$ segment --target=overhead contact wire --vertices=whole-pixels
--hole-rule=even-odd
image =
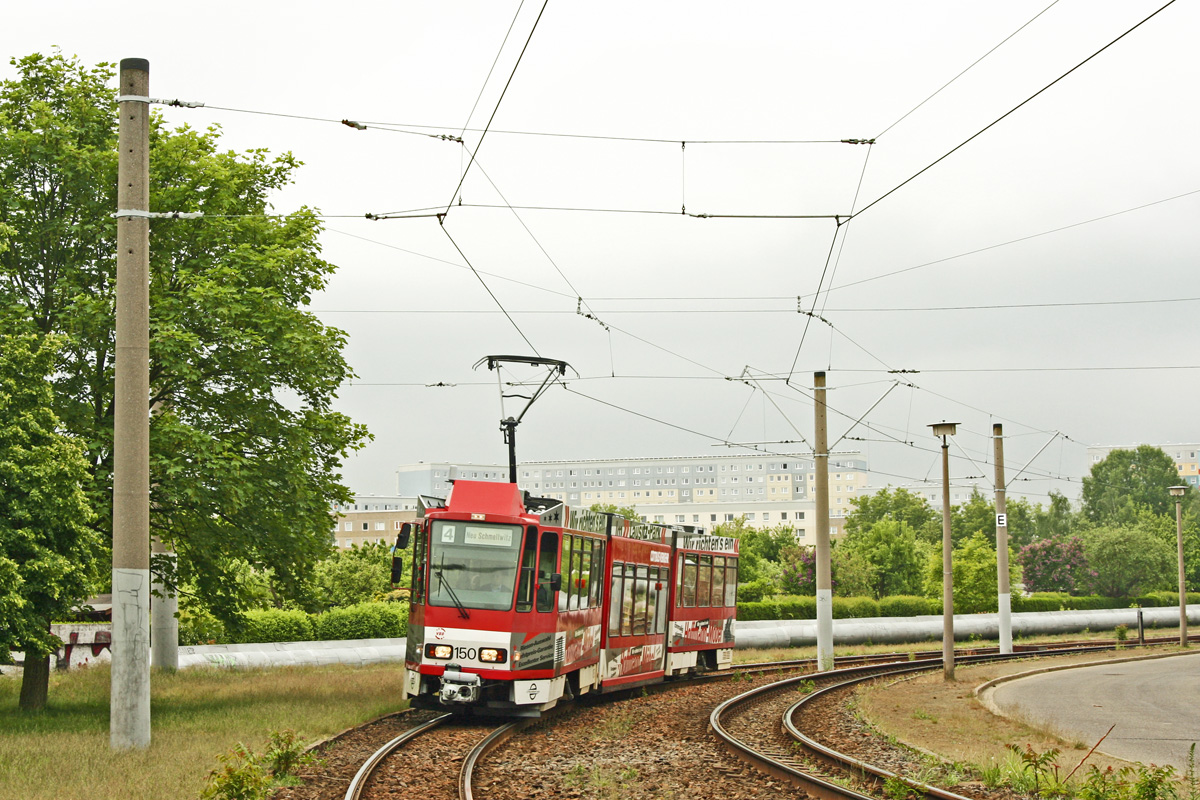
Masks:
[[[859,216],[914,180],[1026,105],[1092,60],[1177,1],[1169,0],[1165,4],[1051,82],[949,151],[870,203],[853,216]]]
[[[472,153],[471,158],[463,172],[459,182],[449,200],[442,214],[448,214],[455,198],[459,192],[493,121],[500,107],[519,66],[548,4],[549,0],[545,0],[536,20],[533,25],[522,49],[489,119]]]

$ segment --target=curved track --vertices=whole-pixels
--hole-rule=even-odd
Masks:
[[[845,786],[847,776],[881,795],[880,787],[888,779],[901,780],[912,790],[928,800],[965,800],[962,796],[931,786],[907,779],[824,746],[803,735],[794,722],[795,715],[814,697],[879,677],[942,669],[942,663],[940,657],[836,669],[830,672],[795,676],[745,692],[717,706],[710,715],[710,726],[726,748],[738,758],[767,773],[790,782],[822,800],[863,800],[872,796]],[[962,664],[1009,660],[1023,657],[1029,653],[997,654],[957,655],[956,662]],[[1055,652],[1082,653],[1111,649],[1112,645],[1055,648]],[[795,702],[795,690],[807,693],[799,702]]]
[[[377,798],[412,796],[410,787],[390,785],[385,772],[390,759],[409,748],[420,747],[433,754],[438,763],[452,763],[462,758],[456,784],[447,779],[439,783],[430,780],[422,781],[421,796],[430,800],[457,797],[461,800],[473,800],[471,781],[474,769],[479,759],[500,745],[528,721],[501,724],[479,739],[477,735],[489,726],[475,721],[463,721],[447,713],[406,731],[380,747],[363,763],[347,788],[344,800],[373,800]],[[461,755],[464,740],[474,741],[474,745],[465,755]],[[434,771],[422,771],[425,776],[432,776]],[[403,774],[403,768],[396,768],[397,773]]]

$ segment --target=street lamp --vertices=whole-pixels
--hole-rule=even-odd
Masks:
[[[1182,500],[1187,488],[1185,484],[1169,487],[1170,494],[1175,498],[1177,531],[1178,573],[1178,581],[1180,616],[1180,645],[1186,648],[1188,643],[1187,622],[1187,604],[1183,549],[1181,508]]]
[[[934,435],[942,438],[942,452],[943,496],[942,500],[943,526],[943,658],[944,681],[954,680],[953,584],[952,577],[952,542],[948,448],[948,437],[956,434],[957,423],[943,422],[930,425]]]

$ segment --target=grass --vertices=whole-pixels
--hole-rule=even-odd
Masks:
[[[105,665],[52,675],[47,710],[31,714],[18,711],[19,679],[0,678],[0,797],[20,797],[30,800],[91,797],[136,800],[196,800],[211,770],[218,766],[217,757],[241,741],[256,751],[265,750],[270,732],[292,729],[308,743],[403,707],[399,699],[400,673],[397,665],[305,667],[247,670],[191,669],[172,674],[153,672],[151,693],[152,743],[146,750],[113,754],[109,746],[109,668]]]

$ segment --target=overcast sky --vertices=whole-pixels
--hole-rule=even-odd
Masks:
[[[0,43],[10,58],[58,47],[87,63],[149,58],[151,95],[205,102],[209,109],[162,111],[172,124],[221,125],[228,148],[291,151],[306,164],[275,207],[313,206],[328,215],[323,252],[339,271],[312,309],[350,335],[347,356],[359,378],[340,392],[339,408],[370,427],[375,441],[346,463],[345,478],[356,493],[390,493],[396,465],[421,461],[504,463],[496,375],[473,365],[486,354],[537,354],[571,363],[567,390],[554,386],[519,427],[520,459],[736,454],[726,442],[802,454],[813,437],[812,373],[828,371],[831,443],[867,454],[874,485],[914,485],[939,475],[937,444],[926,425],[945,419],[962,423],[951,450],[954,479],[991,491],[991,423],[1004,423],[1009,476],[1034,459],[1010,491],[1043,501],[1051,488],[1077,498],[1087,445],[1196,441],[1200,370],[1192,327],[1199,301],[1200,188],[1195,3],[1176,2],[1011,114],[996,121],[1158,9],[1163,0],[1010,0],[1006,2],[574,2],[401,2],[145,4],[141,12],[89,1],[7,8]],[[368,222],[363,215],[451,205],[442,228],[433,217]],[[507,205],[616,211],[510,210]],[[369,124],[361,132],[335,122],[345,118]],[[422,134],[462,134],[463,144]]]

